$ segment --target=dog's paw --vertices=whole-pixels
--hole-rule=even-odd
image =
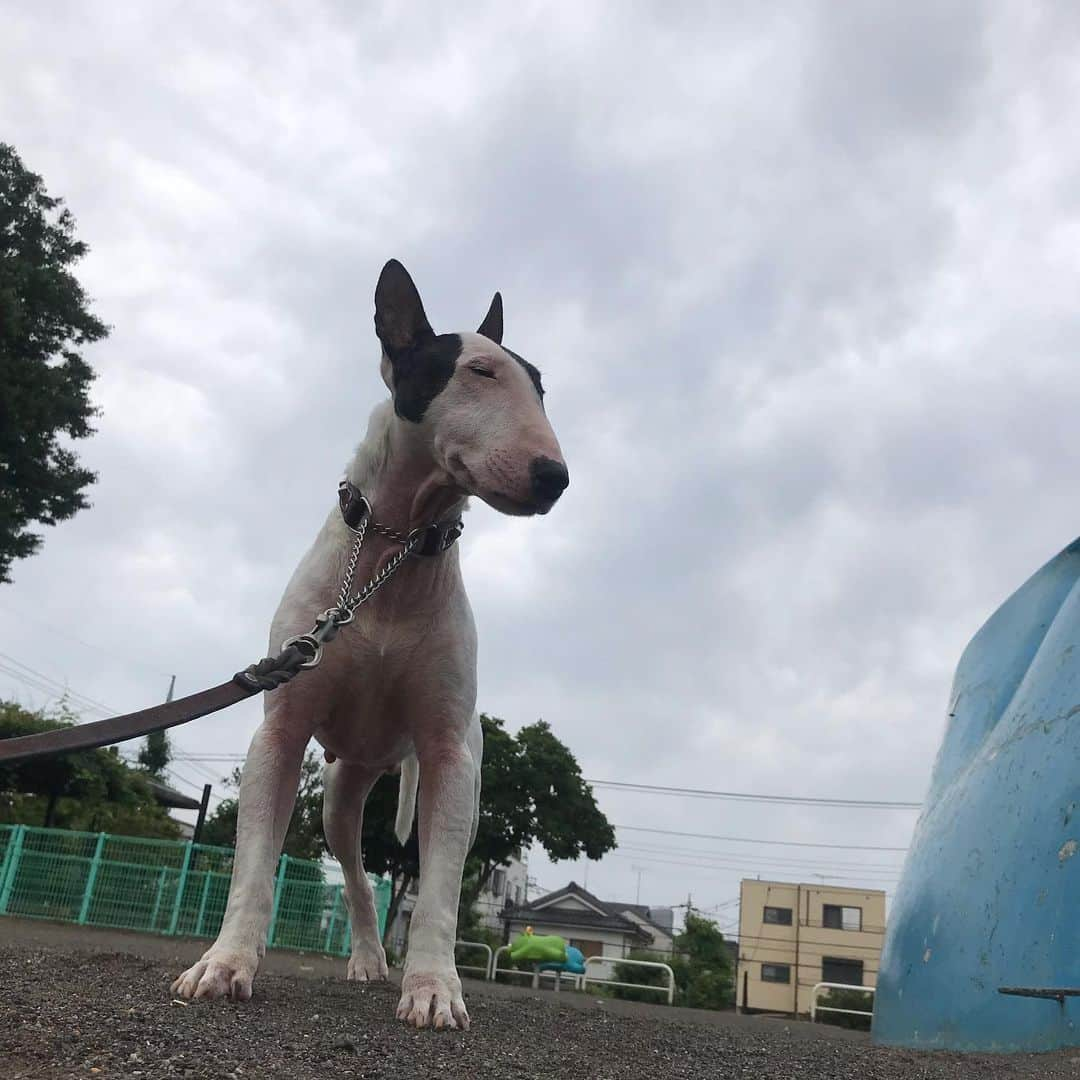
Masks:
[[[258,963],[257,954],[234,950],[219,950],[211,947],[200,960],[175,980],[171,988],[173,994],[185,999],[215,999],[227,997],[235,1001],[246,1001],[251,998],[253,981]]]
[[[353,981],[376,981],[388,979],[388,968],[384,949],[380,943],[361,943],[354,940],[354,944],[347,968],[347,979]]]
[[[402,980],[402,992],[396,1015],[400,1019],[418,1028],[432,1027],[436,1029],[453,1028],[468,1029],[470,1021],[462,996],[460,980],[452,968],[449,972],[419,973],[407,973]]]

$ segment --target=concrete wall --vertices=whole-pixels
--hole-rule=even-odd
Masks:
[[[885,895],[883,891],[749,880],[742,882],[740,896],[739,966],[737,974],[737,1005],[751,1009],[803,1014],[809,1012],[812,986],[823,980],[823,958],[862,962],[862,985],[876,986],[885,927]],[[860,929],[834,929],[824,926],[824,906],[861,909]],[[766,921],[766,907],[791,911],[791,925]],[[763,966],[787,968],[788,982],[776,982],[765,979]]]

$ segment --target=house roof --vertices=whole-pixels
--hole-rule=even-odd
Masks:
[[[145,779],[155,800],[158,804],[166,807],[180,809],[199,810],[201,806],[200,800],[194,799],[151,777],[147,776]]]
[[[568,886],[537,898],[529,903],[509,908],[503,912],[502,917],[505,922],[542,922],[549,925],[605,929],[632,935],[648,942],[652,942],[652,935],[638,923],[623,916],[621,912],[634,909],[634,905],[623,905],[602,901],[571,880]],[[586,909],[566,909],[555,906],[558,901],[571,896],[586,905]]]
[[[651,915],[651,909],[646,905],[611,902],[604,902],[607,909],[620,915],[626,912],[630,912],[647,923],[650,928],[669,938],[673,936],[673,928],[665,927],[656,922]]]

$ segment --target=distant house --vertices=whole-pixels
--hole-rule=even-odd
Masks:
[[[502,917],[506,908],[520,905],[526,902],[528,873],[527,866],[519,851],[509,863],[494,870],[474,906],[482,925],[497,932],[502,931],[503,927]]]
[[[602,957],[616,960],[628,956],[632,950],[649,950],[659,959],[672,955],[673,915],[671,908],[652,908],[642,905],[603,901],[572,881],[566,887],[527,903],[507,908],[501,916],[511,939],[530,925],[537,935],[555,934],[564,938],[588,957]]]
[[[180,792],[154,777],[144,775],[143,779],[147,784],[154,799],[160,806],[170,809],[199,810],[201,806],[201,801]],[[179,828],[181,837],[186,840],[192,839],[195,825],[176,819],[172,819]]]

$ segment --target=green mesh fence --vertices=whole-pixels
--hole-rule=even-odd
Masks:
[[[0,915],[31,917],[173,935],[216,936],[224,914],[233,862],[233,849],[180,842],[0,824]],[[267,946],[348,955],[352,943],[342,884],[327,884],[322,864],[281,856],[275,877],[272,915]],[[380,934],[384,928],[391,892],[389,881],[372,877]]]

